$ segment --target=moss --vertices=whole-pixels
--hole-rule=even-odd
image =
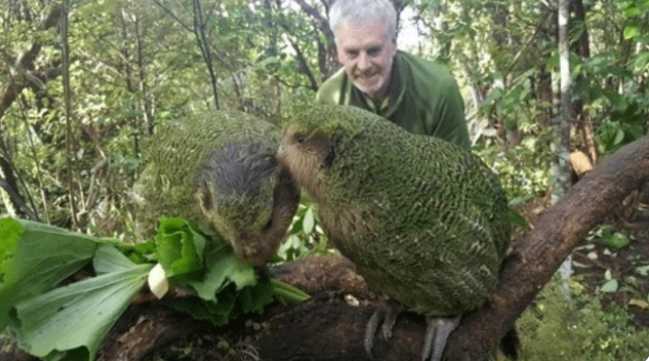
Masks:
[[[569,302],[561,291],[557,280],[546,286],[535,302],[522,316],[517,324],[521,338],[522,347],[520,360],[525,361],[586,360],[590,361],[621,360],[645,360],[649,355],[649,329],[637,329],[632,323],[630,314],[624,308],[614,304],[604,308],[597,297],[582,293],[582,286],[575,281],[571,286],[574,297]]]

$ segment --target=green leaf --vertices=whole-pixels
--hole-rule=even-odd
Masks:
[[[614,251],[619,250],[629,245],[631,241],[630,238],[623,233],[617,232],[610,226],[601,226],[593,233],[593,237],[597,237],[596,241],[601,244]]]
[[[101,263],[117,265],[116,271],[68,285],[22,302],[15,306],[17,313],[11,318],[11,326],[21,347],[31,354],[38,357],[57,356],[57,352],[67,352],[61,360],[72,361],[92,361],[103,339],[113,325],[129,305],[131,299],[142,287],[151,268],[150,264],[140,265],[131,264],[130,268],[124,270],[123,256],[104,248],[99,256],[105,258]]]
[[[206,257],[206,266],[207,270],[201,280],[191,280],[187,281],[188,285],[195,289],[199,297],[205,300],[214,301],[217,293],[231,282],[234,282],[237,290],[241,289],[246,286],[256,285],[256,276],[253,267],[236,257],[230,247],[221,247],[210,251]]]
[[[195,319],[208,321],[216,327],[224,326],[232,317],[235,306],[236,296],[236,292],[225,292],[221,295],[220,293],[218,302],[207,301],[196,298],[173,299],[166,304],[177,310],[188,314]]]
[[[253,286],[248,286],[238,291],[233,283],[221,290],[218,294],[218,301],[209,301],[196,298],[177,299],[168,301],[168,305],[177,310],[189,314],[195,319],[206,320],[210,322],[215,326],[222,326],[226,324],[231,320],[242,314],[255,313],[261,314],[267,305],[273,302],[274,295],[272,282],[266,279]]]
[[[636,272],[643,276],[649,276],[649,265],[645,266],[641,266],[636,268]]]
[[[201,234],[193,230],[189,223],[185,220],[178,218],[166,218],[164,217],[160,219],[159,230],[155,238],[159,261],[162,265],[168,277],[183,275],[202,270],[203,268],[203,256],[206,240]]]
[[[507,213],[507,217],[510,223],[510,224],[527,229],[530,227],[529,224],[525,218],[512,208],[508,208]]]
[[[242,313],[253,313],[262,314],[265,306],[273,302],[273,285],[267,279],[262,282],[260,282],[253,286],[243,288],[240,293],[240,304]]]
[[[627,18],[637,17],[641,15],[642,15],[642,13],[641,9],[634,4],[630,4],[632,5],[626,7],[624,10],[624,16]]]
[[[613,279],[609,280],[600,288],[602,292],[611,293],[615,292],[618,290],[619,286],[618,282],[616,279]]]
[[[629,245],[630,243],[630,239],[625,235],[619,232],[615,232],[614,234],[606,239],[605,238],[606,246],[613,250],[619,250]]]
[[[617,145],[621,144],[624,139],[625,134],[623,130],[620,128],[618,128],[616,133],[614,141],[613,140],[613,145]]]
[[[637,71],[642,71],[648,68],[649,68],[649,51],[645,51],[640,53],[634,58],[633,63],[633,68]]]
[[[108,245],[102,245],[97,250],[93,259],[93,266],[97,274],[116,272],[129,270],[133,268],[134,264],[131,260],[122,254],[119,250],[112,246]]]
[[[305,301],[311,297],[308,294],[297,288],[291,285],[277,279],[271,279],[270,282],[272,286],[273,290],[274,297],[278,298],[281,302],[286,303],[297,303]]]
[[[99,238],[92,237],[45,224],[9,218],[0,219],[0,287],[0,330],[7,326],[9,310],[18,302],[40,294],[53,288],[60,282],[76,272],[89,262],[97,247],[97,243],[102,242]]]
[[[640,28],[636,25],[630,25],[624,28],[624,39],[628,40],[636,37],[640,35]]]
[[[305,235],[310,235],[314,228],[315,222],[315,220],[313,210],[310,206],[306,212],[303,219],[303,224],[302,229]]]

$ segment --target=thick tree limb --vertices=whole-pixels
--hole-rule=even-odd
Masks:
[[[649,137],[645,137],[624,147],[608,158],[574,186],[563,199],[542,214],[532,230],[516,245],[513,254],[504,265],[501,283],[490,302],[477,312],[465,318],[459,328],[450,336],[448,354],[451,360],[479,360],[485,351],[496,345],[498,341],[512,326],[516,318],[521,314],[551,277],[564,259],[578,244],[592,228],[601,222],[608,214],[613,206],[620,203],[629,193],[638,188],[649,179]]]
[[[252,321],[262,326],[259,331],[237,325],[219,330],[162,309],[157,305],[134,306],[113,330],[100,355],[102,361],[135,361],[168,343],[207,334],[228,335],[234,342],[246,338],[251,348],[256,349],[259,359],[268,361],[319,360],[368,360],[362,345],[365,325],[373,309],[379,304],[368,290],[350,262],[337,256],[307,258],[281,267],[272,271],[274,275],[303,289],[315,296],[312,300],[296,306],[276,306]],[[450,360],[481,360],[494,347],[551,277],[563,260],[589,231],[607,216],[612,205],[620,203],[627,195],[649,179],[649,136],[626,146],[602,163],[574,186],[564,199],[541,215],[533,229],[515,244],[513,252],[504,265],[502,282],[490,301],[473,314],[465,315],[459,328],[450,337],[446,357]],[[392,339],[388,342],[377,336],[375,347],[376,359],[401,361],[418,360],[425,327],[423,319],[415,315],[407,314],[398,319]],[[0,352],[0,360],[13,359]]]

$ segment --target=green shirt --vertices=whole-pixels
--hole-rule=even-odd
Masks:
[[[413,133],[435,136],[469,149],[470,145],[467,126],[464,115],[464,103],[456,82],[446,67],[427,61],[399,50],[395,56],[387,100],[380,104],[376,104],[353,85],[342,68],[323,83],[318,92],[316,98],[318,102],[356,106],[371,111],[386,118]]]

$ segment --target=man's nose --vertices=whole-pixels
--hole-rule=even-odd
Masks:
[[[361,52],[359,55],[358,64],[357,62],[359,70],[366,70],[370,68],[371,66],[371,62],[369,57],[366,52]]]

